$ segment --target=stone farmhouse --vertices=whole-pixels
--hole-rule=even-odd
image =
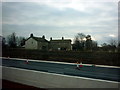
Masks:
[[[46,40],[44,35],[42,38],[32,36],[34,35],[32,33],[29,38],[25,41],[25,49],[40,49],[40,50],[44,49],[48,49],[48,47],[49,41]]]
[[[63,39],[56,40],[52,40],[54,39],[50,38],[50,50],[71,50],[72,49],[71,40],[69,39],[64,39],[64,37],[61,38]]]
[[[32,35],[34,34],[31,34],[29,38],[25,41],[25,49],[31,49],[46,50],[52,50],[50,51],[57,50],[71,50],[72,49],[71,40],[69,39],[64,39],[64,37],[61,38],[63,39],[53,40],[51,36],[50,41],[46,40],[44,35],[41,37],[36,37]]]

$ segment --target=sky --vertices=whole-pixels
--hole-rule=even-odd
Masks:
[[[69,0],[21,0],[23,1],[17,0],[3,0],[2,3],[2,35],[6,37],[6,36],[11,34],[11,33],[15,32],[17,36],[22,36],[28,38],[32,32],[34,36],[39,37],[45,36],[47,40],[50,40],[50,36],[54,39],[62,39],[62,38],[74,40],[75,35],[78,33],[83,33],[86,35],[91,35],[93,40],[97,41],[99,45],[105,42],[107,43],[110,39],[117,39],[118,37],[118,0]]]

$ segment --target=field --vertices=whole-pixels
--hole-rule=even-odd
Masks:
[[[62,62],[77,63],[75,62],[79,61],[86,64],[94,64],[105,65],[120,66],[120,64],[117,62],[119,61],[118,58],[119,52],[97,52],[99,51],[95,52],[96,51],[92,52],[88,52],[72,51],[46,51],[34,50],[18,49],[3,49],[2,52],[2,56],[5,57],[21,58],[30,59],[44,60],[51,61],[57,61]]]

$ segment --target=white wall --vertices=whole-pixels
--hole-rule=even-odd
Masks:
[[[28,39],[25,43],[25,48],[28,49],[37,49],[38,45],[37,41],[32,38]]]
[[[49,73],[37,71],[32,70],[20,69],[9,67],[4,67],[3,65],[3,79],[4,79],[12,81],[21,83],[37,87],[44,88],[118,88],[118,82],[109,81],[103,80],[94,79],[86,78],[81,77],[73,76],[62,75]]]

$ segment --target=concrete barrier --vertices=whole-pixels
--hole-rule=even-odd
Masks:
[[[20,83],[33,86],[43,88],[118,88],[118,86],[119,82],[111,81],[96,79],[88,78],[73,76],[64,75],[51,73],[37,71],[24,69],[15,68],[11,67],[7,67],[3,66],[2,68],[3,72],[3,79],[4,79]]]

